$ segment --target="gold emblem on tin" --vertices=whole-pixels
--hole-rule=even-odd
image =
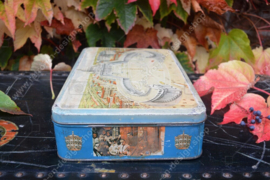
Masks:
[[[191,141],[191,136],[188,135],[183,132],[184,133],[175,137],[175,147],[178,149],[188,149],[190,145]]]
[[[72,135],[70,135],[66,137],[65,138],[66,145],[68,149],[69,150],[73,151],[77,151],[81,150],[82,144],[82,138],[76,135],[75,136],[73,131],[72,130]]]

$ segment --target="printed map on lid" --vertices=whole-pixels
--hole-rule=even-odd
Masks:
[[[68,85],[68,88],[60,102],[61,108],[82,108],[86,109],[99,108],[160,108],[193,108],[198,106],[179,68],[175,62],[170,52],[165,50],[147,49],[142,50],[140,49],[109,48],[92,48],[87,50],[83,58],[80,62],[76,69],[73,77]]]

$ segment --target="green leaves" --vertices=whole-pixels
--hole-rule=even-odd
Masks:
[[[123,44],[124,38],[124,32],[120,29],[114,24],[113,24],[111,29],[109,33],[106,28],[101,28],[96,24],[92,24],[90,25],[89,25],[86,31],[86,36],[88,44],[91,47],[95,47],[97,42],[100,40],[101,40],[101,45],[105,47],[115,47],[115,43],[118,42],[121,44]]]
[[[97,3],[98,0],[84,0],[81,4],[81,8],[86,8],[91,6],[91,8],[92,6],[94,10],[95,10]]]
[[[135,3],[133,3],[127,4],[127,0],[119,0],[115,1],[111,0],[99,0],[97,4],[96,11],[96,16],[97,20],[105,19],[114,9],[118,18],[118,22],[121,27],[125,32],[126,34],[131,29],[135,22],[136,16],[136,12],[137,8]]]
[[[168,7],[167,5],[167,1],[165,0],[161,0],[160,11],[159,9],[160,14],[160,18],[162,19],[166,16],[167,16],[172,12],[170,11],[174,11],[174,13],[178,18],[182,20],[186,23],[187,22],[188,14],[183,8],[181,3],[180,0],[177,0],[177,7],[174,3],[172,4]]]
[[[183,53],[176,52],[178,53],[175,54],[180,63],[184,69],[187,73],[194,73],[193,69],[191,65],[187,54]]]
[[[0,110],[4,112],[11,113],[9,114],[22,115],[29,115],[24,112],[17,106],[15,102],[11,100],[11,98],[4,93],[5,92],[0,91]]]
[[[221,34],[221,38],[218,47],[210,52],[209,63],[209,67],[215,67],[222,62],[225,62],[231,60],[241,60],[242,57],[246,62],[250,64],[254,64],[255,60],[250,46],[250,42],[246,33],[243,31],[239,29],[233,29],[228,35],[224,33]]]
[[[227,4],[231,7],[233,6],[233,0],[226,0]]]
[[[153,20],[151,8],[149,3],[147,2],[149,1],[143,0],[137,0],[137,2],[136,2],[138,6],[138,7],[146,19],[152,24],[153,24]]]
[[[0,62],[0,66],[2,70],[7,66],[9,58],[11,57],[12,53],[11,47],[7,47],[3,46],[0,48],[0,59],[1,57]]]

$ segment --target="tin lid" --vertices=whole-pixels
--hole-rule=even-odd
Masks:
[[[52,115],[54,122],[62,124],[150,124],[198,123],[204,121],[206,114],[206,109],[204,105],[186,74],[173,52],[169,50],[153,49],[106,48],[86,48],[82,52],[56,100],[52,108]]]

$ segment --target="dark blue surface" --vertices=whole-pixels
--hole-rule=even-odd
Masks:
[[[59,179],[64,176],[62,179],[79,179],[79,176],[88,176],[81,179],[103,179],[102,175],[108,177],[104,179],[122,179],[123,173],[129,176],[128,180],[137,180],[142,179],[143,173],[147,173],[150,179],[159,180],[164,173],[168,173],[173,180],[185,179],[184,177],[192,176],[192,179],[204,179],[204,173],[209,173],[212,179],[229,179],[224,176],[239,180],[246,179],[270,179],[270,142],[266,143],[265,150],[265,154],[257,169],[251,167],[256,164],[261,157],[263,150],[264,143],[256,144],[256,138],[251,135],[246,127],[234,124],[222,125],[217,124],[222,121],[223,115],[229,108],[219,111],[213,115],[209,116],[211,103],[210,96],[203,97],[202,99],[206,105],[208,117],[206,121],[205,128],[209,128],[209,133],[205,135],[203,145],[203,153],[201,157],[195,160],[181,161],[172,161],[116,162],[66,162],[58,158],[53,126],[51,119],[51,108],[52,104],[48,73],[42,73],[37,80],[28,86],[24,86],[26,82],[32,82],[28,79],[32,76],[28,72],[20,74],[18,73],[0,72],[0,89],[12,97],[21,89],[23,90],[16,97],[16,102],[22,110],[33,115],[33,117],[27,116],[14,116],[4,113],[0,113],[1,119],[12,121],[19,127],[19,132],[15,139],[0,148],[0,179],[18,179],[16,175],[23,176],[19,179],[37,179],[37,173],[43,173],[43,179]],[[58,94],[68,74],[66,73],[54,73],[53,78],[55,93]],[[270,77],[262,78],[256,86],[270,92]],[[193,80],[197,79],[199,75],[188,75]],[[244,173],[250,173],[251,178],[245,178]],[[263,95],[255,90],[249,91]]]

